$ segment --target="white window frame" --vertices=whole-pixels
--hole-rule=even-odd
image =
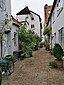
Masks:
[[[62,46],[64,43],[64,27],[62,27],[59,31],[59,42]]]

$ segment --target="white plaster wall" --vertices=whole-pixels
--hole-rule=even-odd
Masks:
[[[31,23],[30,15],[28,14],[26,15],[17,15],[16,19],[20,22],[24,21],[28,20],[27,21],[29,24],[30,25],[27,24],[26,28],[29,29],[31,28],[30,24],[31,25],[30,23]],[[28,17],[27,19],[25,18]]]
[[[2,56],[5,57],[7,55],[13,55],[14,50],[15,51],[18,51],[18,31],[17,32],[18,28],[18,27],[12,24],[12,21],[9,23],[11,28],[11,32],[9,33],[10,35],[9,36],[10,40],[9,38],[10,42],[10,44],[6,44],[8,43],[7,40],[7,34],[4,34],[3,37],[4,41],[3,39],[3,43]],[[14,32],[16,32],[17,33],[16,40],[16,45],[14,45],[14,39],[13,41],[14,36]],[[10,49],[10,53],[9,51]],[[10,46],[10,47],[9,48],[9,46]]]
[[[34,24],[35,25],[34,32],[40,36],[40,24],[39,17],[36,15],[32,13],[34,18],[34,23],[32,19],[31,24]]]
[[[7,15],[11,15],[11,0],[6,0],[6,12],[9,14]]]
[[[18,33],[17,29],[18,31],[18,27],[14,25],[12,25],[11,36],[11,44],[12,42],[11,46],[12,50],[12,55],[14,51],[18,51]],[[14,45],[14,39],[13,41],[14,36],[14,32],[17,33],[16,36],[16,45]]]
[[[3,25],[1,23],[3,23],[3,21],[5,18],[5,11],[1,11],[3,10],[0,8],[0,25]]]
[[[11,16],[11,0],[6,0],[6,10],[5,11],[0,8],[0,29],[3,24],[3,22],[5,18],[5,14],[8,13],[8,18],[10,14]],[[5,51],[4,46],[3,47],[2,52],[3,54],[2,55],[4,56],[4,49]],[[1,50],[1,46],[0,45],[0,50]],[[1,51],[0,52],[0,57],[1,55]],[[4,41],[3,40],[3,44],[4,45]],[[6,55],[7,53],[8,52],[5,53]],[[4,34],[4,36],[5,36],[5,35]]]
[[[6,10],[5,11],[0,8],[0,23],[2,23],[5,18],[5,14],[8,13],[8,16],[11,15],[11,0],[6,0]]]
[[[59,43],[59,31],[63,26],[64,28],[64,6],[63,9],[57,18],[57,14],[58,16],[57,12],[57,8],[56,6],[54,10],[55,12],[55,22],[53,24],[53,15],[51,19],[52,19],[52,34],[53,36],[55,32],[56,34],[56,43]],[[54,46],[55,42],[54,41],[54,37],[52,41],[52,46]]]
[[[2,11],[1,7],[0,9],[0,30],[2,28],[3,22],[5,18],[5,11]],[[1,56],[1,42],[0,44],[0,58]]]
[[[27,15],[17,15],[16,19],[20,22],[25,20],[25,19]]]
[[[27,20],[29,24],[29,26],[27,23],[27,29],[31,29],[31,25],[35,24],[34,25],[34,28],[32,28],[36,34],[38,34],[40,37],[40,24],[39,17],[33,13],[30,13],[33,15],[34,19],[35,20],[31,20],[31,19],[30,15],[17,15],[17,17],[15,17],[19,20],[17,21],[25,21],[26,16],[28,16]]]

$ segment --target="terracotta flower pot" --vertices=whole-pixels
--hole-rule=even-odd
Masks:
[[[56,63],[58,68],[62,68],[63,66],[62,60],[55,60]]]

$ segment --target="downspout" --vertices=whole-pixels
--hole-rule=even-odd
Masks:
[[[50,18],[50,23],[51,35],[51,51],[52,49],[52,28],[51,24],[51,20]]]

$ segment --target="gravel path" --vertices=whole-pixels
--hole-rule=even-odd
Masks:
[[[47,51],[43,48],[42,48],[34,52],[33,53],[33,57],[24,59],[25,60],[17,61],[15,64],[15,68],[14,73],[9,76],[4,78],[3,80],[3,84],[1,85],[64,85],[64,70],[62,69],[55,68],[57,69],[51,68],[48,66],[50,61],[55,59],[54,58],[54,57],[50,55],[48,51]]]

